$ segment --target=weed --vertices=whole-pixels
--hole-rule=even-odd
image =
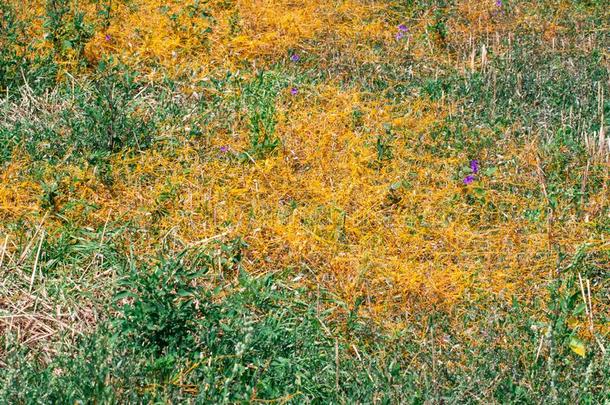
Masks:
[[[385,134],[377,136],[375,147],[376,149],[377,163],[381,165],[383,161],[392,159],[391,143],[395,137],[392,131],[391,126],[386,124],[385,127]]]
[[[0,90],[8,89],[13,86],[21,82],[20,71],[23,66],[23,60],[19,55],[18,51],[19,47],[24,45],[22,41],[23,35],[23,23],[17,19],[14,9],[7,3],[0,4]]]
[[[263,157],[271,153],[278,147],[280,140],[275,137],[275,129],[277,121],[275,104],[277,95],[279,91],[280,82],[273,74],[260,72],[255,79],[244,88],[244,99],[247,105],[249,122],[250,138],[250,147],[249,154],[256,157]]]
[[[115,152],[127,146],[134,147],[139,149],[146,148],[150,143],[152,127],[145,118],[138,116],[138,104],[133,100],[140,87],[132,74],[109,61],[101,63],[98,70],[99,78],[93,83],[91,96],[80,100],[80,107],[83,114],[82,118],[70,122],[72,133],[77,146],[83,150]]]
[[[85,21],[85,15],[82,11],[75,9],[69,0],[46,0],[46,17],[44,23],[48,41],[51,42],[56,56],[61,59],[75,60],[81,62],[85,46],[93,34],[93,26]]]
[[[115,323],[118,334],[145,350],[150,350],[156,356],[175,354],[179,355],[195,345],[195,338],[193,334],[196,328],[197,319],[207,310],[201,305],[197,304],[197,300],[201,300],[205,303],[209,302],[209,298],[201,287],[193,284],[208,272],[207,263],[199,269],[200,261],[194,262],[195,268],[191,270],[184,267],[182,255],[177,258],[163,262],[150,271],[146,269],[135,269],[121,285],[124,290],[118,293],[113,299],[118,302],[127,301],[118,308],[122,316]]]

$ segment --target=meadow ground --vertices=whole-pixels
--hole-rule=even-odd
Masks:
[[[7,0],[0,5],[0,403],[607,403],[610,399],[610,188],[610,76],[608,56],[610,13],[605,1],[307,0]]]

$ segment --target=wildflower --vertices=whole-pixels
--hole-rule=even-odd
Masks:
[[[472,173],[477,174],[479,170],[479,164],[478,160],[475,159],[470,161],[470,167],[472,171]]]
[[[300,55],[296,54],[292,54],[290,58],[291,61],[294,62],[298,62],[300,59]]]
[[[296,95],[298,93],[298,89],[296,87],[292,87],[290,91],[290,92],[292,95]]]
[[[463,183],[467,185],[472,183],[475,179],[474,175],[468,175],[463,179]]]
[[[108,43],[111,39],[111,36],[109,34],[105,34],[105,39]]]
[[[398,32],[395,37],[397,41],[398,40],[399,40],[403,38],[404,37],[404,33],[402,32]]]
[[[406,25],[402,24],[401,23],[398,27],[399,31],[404,32],[408,31],[408,27]]]
[[[502,7],[502,0],[496,0],[495,5],[498,7]]]
[[[220,149],[221,152],[226,153],[227,153],[229,149],[228,146],[224,145],[226,146],[221,146]]]

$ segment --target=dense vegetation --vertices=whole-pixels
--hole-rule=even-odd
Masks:
[[[610,283],[610,137],[605,134],[610,121],[608,48],[610,16],[604,1],[544,1],[246,0],[7,0],[0,9],[0,403],[310,403],[605,403],[610,401]]]

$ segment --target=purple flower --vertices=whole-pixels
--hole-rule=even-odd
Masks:
[[[401,23],[398,27],[399,31],[404,32],[408,31],[408,27],[406,25],[402,24]]]
[[[300,59],[300,55],[296,54],[292,54],[290,58],[291,61],[294,62],[298,62]]]
[[[106,41],[110,41],[111,40],[111,36],[109,34],[105,34],[105,39]]]
[[[473,175],[468,175],[463,179],[463,183],[467,185],[472,183],[475,179],[475,176]]]
[[[296,87],[292,87],[290,91],[290,92],[292,95],[296,95],[298,93],[298,89]]]
[[[404,33],[402,32],[398,32],[395,36],[396,40],[400,40],[404,37]]]
[[[470,161],[470,167],[472,171],[474,174],[478,173],[479,169],[479,164],[478,160],[475,159]]]
[[[220,149],[221,152],[226,153],[227,153],[229,149],[228,146],[221,146]]]
[[[495,3],[496,6],[498,7],[502,7],[502,0],[496,0]]]

